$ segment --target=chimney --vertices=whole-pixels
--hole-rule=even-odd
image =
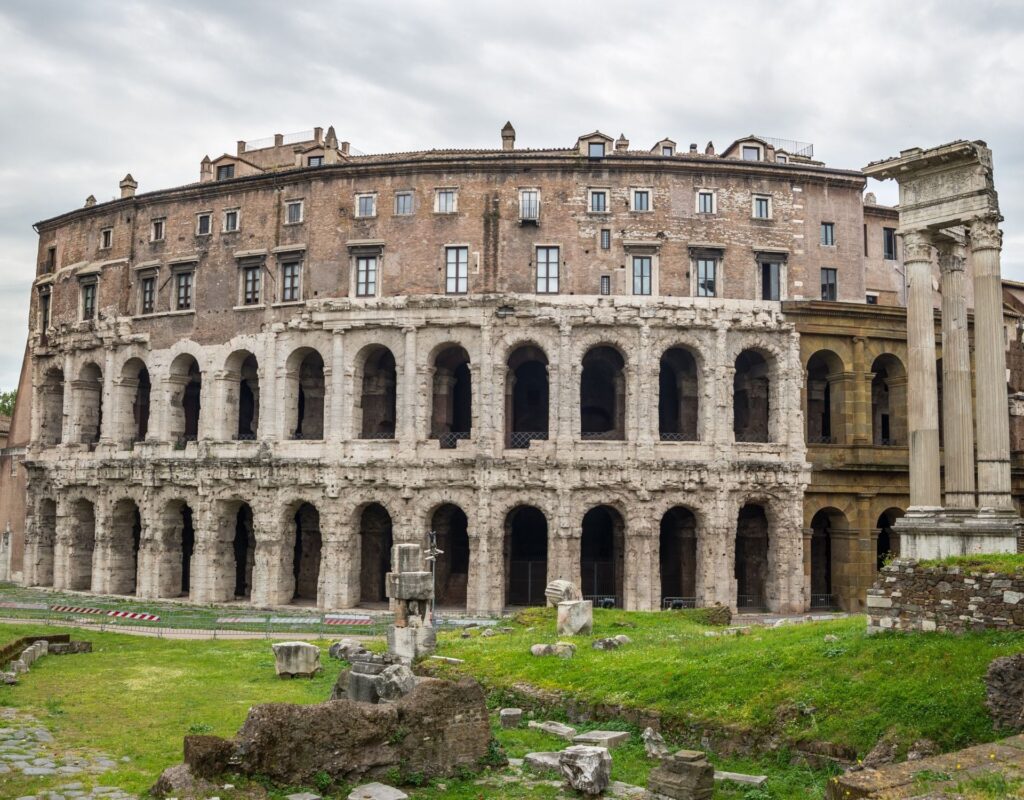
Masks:
[[[85,201],[85,207],[87,208],[95,206],[97,201],[94,195],[90,194]]]
[[[242,156],[246,151],[246,144],[245,140],[237,140],[237,155]]]
[[[877,204],[877,199],[875,193],[871,192],[867,192],[864,196],[863,202],[866,204],[870,204],[872,205]]]
[[[314,140],[317,144],[322,143],[323,133],[323,127],[314,127]]]
[[[284,134],[274,134],[274,147],[283,146],[284,142],[283,143]]]
[[[208,182],[213,180],[212,162],[207,154],[201,162],[200,169],[200,182]]]
[[[343,156],[348,157],[350,154],[350,144],[347,140],[340,143],[340,149]]]
[[[715,155],[715,150],[713,142],[709,141],[705,149],[705,155]]]
[[[629,140],[625,137],[623,133],[620,133],[620,137],[616,141],[614,146],[615,152],[624,152],[628,151],[629,147]]]
[[[337,149],[338,145],[338,141],[334,127],[333,125],[328,128],[326,138],[324,144],[325,148],[333,149]]]
[[[121,199],[135,197],[135,195],[138,184],[129,172],[119,184],[121,191]]]
[[[698,145],[695,143],[691,143],[689,146],[689,152],[692,154],[697,154],[698,152]]]
[[[507,121],[501,130],[502,148],[503,150],[508,151],[514,150],[516,137],[515,130],[510,121]]]

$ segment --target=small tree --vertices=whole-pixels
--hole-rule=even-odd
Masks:
[[[0,392],[0,415],[9,416],[13,414],[17,392],[17,389],[13,390]]]

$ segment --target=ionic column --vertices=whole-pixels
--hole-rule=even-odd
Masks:
[[[950,240],[938,244],[941,273],[943,369],[943,418],[945,482],[945,506],[951,508],[973,508],[975,499],[973,422],[971,376],[966,301],[964,294],[964,247]]]
[[[1002,293],[1000,268],[1001,232],[998,227],[998,216],[991,216],[972,222],[969,227],[974,281],[975,313],[974,320],[977,391],[978,459],[978,506],[1008,510],[1013,508],[1010,496],[1009,433],[1006,366],[1003,339]]]
[[[903,232],[905,264],[908,286],[907,313],[908,373],[908,417],[910,460],[910,508],[941,508],[937,394],[937,381],[935,359],[934,317],[932,299],[932,248],[930,237],[920,231]]]

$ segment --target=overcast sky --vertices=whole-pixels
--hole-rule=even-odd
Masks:
[[[0,330],[0,389],[15,387],[27,333],[27,306],[36,257],[34,222],[80,206],[90,193],[102,202],[117,196],[119,178],[130,171],[144,192],[195,181],[202,156],[234,151],[235,141],[334,125],[339,137],[365,153],[450,147],[498,147],[500,126],[512,120],[520,147],[571,146],[578,135],[597,128],[646,148],[667,135],[684,146],[712,140],[720,147],[747,133],[814,142],[816,156],[831,166],[854,169],[912,146],[932,146],[958,138],[985,139],[994,150],[996,183],[1004,216],[1003,275],[1024,281],[1024,3],[860,1],[854,2],[682,2],[434,1],[292,4],[278,0],[139,2],[0,0]],[[896,193],[886,185],[878,197],[894,203]]]

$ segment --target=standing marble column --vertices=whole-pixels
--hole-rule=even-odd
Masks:
[[[1010,494],[1009,432],[1005,351],[1003,341],[1002,290],[1000,268],[1002,234],[998,227],[999,216],[994,215],[971,222],[969,228],[974,278],[975,312],[974,323],[978,414],[978,507],[1005,510],[1013,509]]]
[[[937,243],[941,273],[943,373],[943,415],[945,486],[945,507],[950,508],[973,508],[975,499],[973,423],[971,377],[966,301],[964,294],[964,248],[953,240]]]
[[[908,286],[907,319],[908,363],[908,416],[910,459],[910,507],[920,509],[941,507],[935,334],[932,295],[932,249],[930,237],[922,231],[903,232],[905,263]]]

